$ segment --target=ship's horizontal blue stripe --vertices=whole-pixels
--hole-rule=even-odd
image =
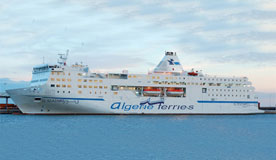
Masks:
[[[175,65],[180,65],[180,63],[178,62],[174,62]]]
[[[196,101],[199,103],[258,103],[258,101]]]
[[[50,98],[54,99],[58,99],[71,100],[86,100],[99,101],[104,101],[104,99],[100,98],[70,98],[56,97],[42,97],[45,98],[51,99]]]

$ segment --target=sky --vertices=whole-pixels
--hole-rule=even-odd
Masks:
[[[165,51],[176,51],[184,69],[189,71],[193,68],[209,75],[228,76],[244,76],[249,77],[258,92],[276,92],[276,0],[222,0],[218,1],[210,0],[132,0],[44,0],[37,1],[29,0],[0,0],[0,78],[9,78],[15,81],[31,81],[32,66],[43,63],[43,59],[48,63],[56,63],[58,53],[65,53],[69,49],[69,63],[82,62],[89,65],[91,70],[97,72],[120,72],[126,68],[131,73],[146,73],[157,65],[164,55]]]

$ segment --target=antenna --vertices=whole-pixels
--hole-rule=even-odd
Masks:
[[[66,66],[66,62],[68,58],[69,53],[69,49],[67,49],[66,54],[58,54],[59,57],[57,62],[61,65]]]
[[[45,57],[43,55],[43,64],[45,64]]]

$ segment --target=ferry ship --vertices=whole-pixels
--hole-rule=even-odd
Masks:
[[[184,71],[182,66],[175,52],[165,52],[165,56],[153,71],[146,74],[132,74],[125,70],[120,73],[95,73],[90,71],[88,66],[76,63],[72,65],[66,65],[68,54],[59,54],[58,62],[54,65],[42,64],[34,67],[32,73],[32,79],[29,87],[11,90],[6,91],[24,114],[159,114],[242,114],[252,114],[265,113],[260,107],[251,82],[245,77],[232,77],[212,76],[204,74],[200,71]]]

